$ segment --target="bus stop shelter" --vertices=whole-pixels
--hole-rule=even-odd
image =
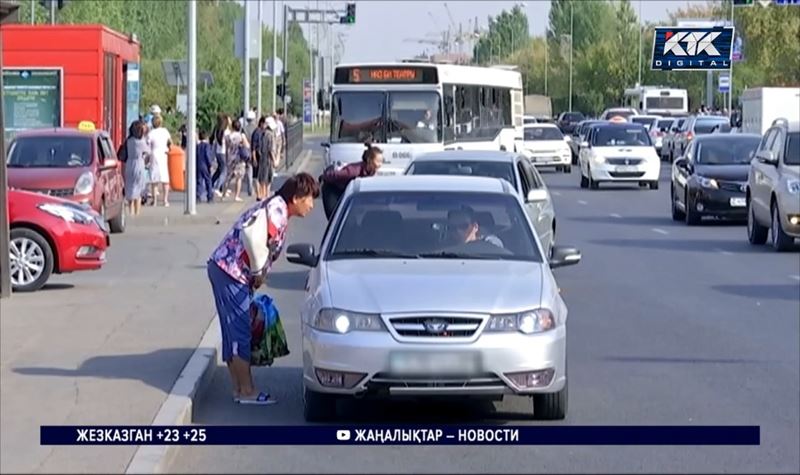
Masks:
[[[3,93],[2,74],[0,74],[0,128],[2,132],[0,136],[0,149],[4,155],[0,161],[0,297],[5,298],[9,297],[11,292],[10,271],[8,201],[6,167],[6,146],[4,138],[5,134],[3,103]],[[0,25],[16,21],[19,7],[17,2],[5,0],[0,0]],[[2,54],[2,27],[0,27],[0,73],[3,67]]]

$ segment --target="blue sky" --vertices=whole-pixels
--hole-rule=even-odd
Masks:
[[[412,57],[426,50],[430,53],[435,52],[436,46],[414,42],[418,39],[435,39],[434,33],[442,33],[451,23],[445,4],[449,7],[456,30],[460,22],[466,32],[473,24],[477,16],[479,27],[485,27],[488,15],[497,15],[504,9],[510,9],[517,3],[523,4],[528,17],[532,34],[542,34],[547,24],[550,5],[550,0],[506,1],[436,1],[414,0],[393,1],[387,0],[357,0],[356,24],[351,26],[337,25],[333,28],[335,34],[342,33],[344,46],[344,61],[367,61],[390,60]],[[641,2],[641,13],[645,21],[666,20],[668,12],[692,3],[704,3],[703,1],[645,0]],[[280,28],[282,4],[286,3],[291,8],[330,8],[343,11],[345,2],[339,1],[277,1],[279,28]],[[268,26],[272,24],[273,1],[265,0],[263,4],[263,17]],[[320,49],[327,51],[330,37],[327,28],[320,28]],[[639,12],[640,1],[632,0],[634,9]],[[254,4],[253,15],[257,9]]]

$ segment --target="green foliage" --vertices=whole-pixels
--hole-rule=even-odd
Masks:
[[[136,33],[141,44],[141,106],[144,111],[152,104],[175,108],[176,89],[166,83],[162,64],[163,60],[181,60],[186,58],[186,2],[174,0],[166,1],[140,0],[73,0],[57,13],[57,22],[64,24],[103,24],[124,34]],[[243,96],[242,63],[234,54],[234,24],[244,16],[244,6],[232,0],[198,0],[197,13],[198,71],[211,71],[215,83],[207,89],[198,88],[198,126],[206,128],[213,126],[216,115],[220,110],[232,115],[242,110]],[[299,24],[291,24],[289,30],[288,86],[295,102],[302,106],[302,78],[309,75],[309,60],[308,47]],[[262,111],[274,110],[277,106],[272,103],[272,79],[264,77]],[[258,68],[257,60],[250,60],[251,105],[256,105]],[[261,32],[263,41],[263,55],[265,62],[272,54],[273,32],[264,27]],[[36,24],[49,23],[49,12],[35,2]],[[31,1],[20,2],[20,22],[29,22]],[[283,60],[283,35],[278,35],[278,55]]]
[[[521,7],[517,5],[510,12],[503,10],[497,18],[489,17],[489,32],[479,40],[474,49],[474,56],[483,64],[489,63],[493,57],[506,57],[525,45],[529,36],[528,29],[528,19]]]

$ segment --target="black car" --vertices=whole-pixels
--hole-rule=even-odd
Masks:
[[[559,116],[557,120],[557,125],[560,129],[563,134],[568,135],[573,134],[575,128],[578,123],[585,120],[585,116],[580,112],[562,112]]]
[[[698,225],[704,216],[709,216],[742,220],[746,219],[746,186],[752,157],[759,144],[761,137],[755,134],[709,134],[695,137],[690,143],[685,154],[673,163],[671,185],[671,205],[673,221],[685,220],[688,225]]]

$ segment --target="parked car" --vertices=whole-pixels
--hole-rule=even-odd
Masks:
[[[580,173],[580,188],[598,189],[601,182],[637,183],[641,186],[649,186],[653,191],[659,188],[660,162],[647,132],[642,125],[630,123],[605,123],[591,126],[585,142],[581,144],[581,150],[579,159]]]
[[[563,112],[559,115],[556,123],[563,134],[568,135],[572,135],[577,124],[585,119],[584,113],[578,112]]]
[[[800,122],[789,122],[779,119],[774,122],[764,135],[758,147],[748,175],[746,195],[747,204],[748,234],[749,241],[755,245],[765,244],[769,233],[773,248],[778,251],[790,250],[795,239],[800,238]]]
[[[10,234],[10,274],[13,291],[35,291],[44,286],[53,273],[60,274],[78,271],[100,269],[105,262],[107,249],[110,244],[107,224],[100,215],[88,208],[67,200],[24,191],[8,189]]]
[[[697,137],[690,144],[685,154],[673,163],[671,177],[671,199],[672,219],[678,221],[684,220],[688,225],[698,225],[703,217],[710,216],[721,218],[746,219],[746,201],[745,194],[747,178],[750,167],[750,161],[762,137],[754,134],[738,134],[731,136],[719,134],[711,134]]]
[[[567,309],[550,268],[573,264],[580,261],[580,252],[573,248],[556,248],[548,262],[516,190],[505,180],[477,177],[407,176],[357,179],[350,183],[317,252],[313,244],[292,244],[287,249],[287,260],[310,267],[304,300],[301,305],[304,403],[305,420],[317,421],[336,417],[337,399],[347,397],[449,396],[500,399],[506,395],[530,396],[534,417],[542,419],[563,419],[567,413],[567,368],[566,363]],[[476,223],[477,216],[489,214],[496,226],[486,229]]]
[[[544,249],[545,255],[549,256],[555,243],[556,225],[556,218],[552,199],[545,183],[538,171],[525,156],[508,152],[492,151],[445,151],[421,155],[415,158],[406,170],[405,175],[451,175],[492,177],[506,180],[514,187],[524,204],[525,210],[538,235]],[[494,223],[484,223],[489,227],[493,227]],[[489,215],[481,215],[488,219]]]
[[[553,167],[557,170],[566,173],[571,173],[571,149],[569,145],[570,137],[564,135],[555,124],[536,123],[536,124],[523,126],[523,136],[516,141],[515,147],[518,152],[524,154],[536,167]]]
[[[125,232],[126,216],[124,201],[124,182],[121,164],[118,160],[109,135],[105,131],[95,130],[92,124],[83,122],[79,128],[34,129],[20,132],[9,146],[7,165],[9,187],[67,199],[80,204],[86,204],[96,211],[108,221],[111,232],[118,233]]]

